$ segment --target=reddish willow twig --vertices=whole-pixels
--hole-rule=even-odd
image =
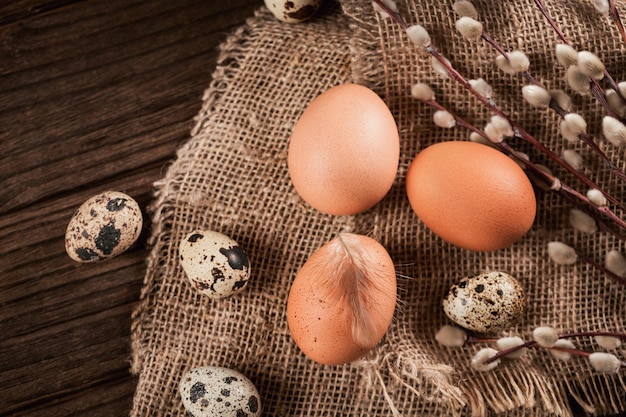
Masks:
[[[609,0],[609,13],[617,28],[624,42],[626,43],[626,32],[623,25],[621,21],[621,19],[617,10],[615,0]]]
[[[512,157],[532,171],[545,185],[565,199],[576,206],[582,209],[577,202],[584,201],[591,205],[591,203],[587,197],[570,188],[566,184],[562,184],[559,180],[549,173],[543,170],[531,161],[520,158],[518,153],[505,141],[494,143],[494,145],[503,152]],[[473,125],[457,115],[449,112],[447,109],[435,100],[421,101],[437,110],[446,111],[454,117],[455,123],[479,135],[490,142],[488,135],[482,130]],[[575,249],[577,256],[584,262],[601,271],[611,279],[620,284],[626,286],[626,279],[615,273],[600,263],[580,251]],[[601,229],[612,234],[618,239],[626,241],[626,237],[607,225],[602,219],[596,218],[595,220]]]
[[[495,344],[497,349],[489,347],[480,349],[472,358],[471,365],[474,369],[483,372],[491,370],[498,366],[500,359],[507,357],[513,359],[521,358],[530,348],[541,348],[549,351],[556,357],[562,360],[568,360],[573,356],[586,357],[593,368],[598,372],[615,374],[626,366],[625,362],[609,351],[613,351],[621,346],[623,340],[626,340],[626,333],[614,331],[587,331],[563,333],[559,334],[552,326],[540,326],[533,329],[532,340],[527,341],[517,336],[494,337],[490,336],[476,336],[468,335],[464,329],[450,325],[445,325],[440,328],[435,337],[438,343],[447,347],[460,347],[469,343],[476,344]],[[590,351],[577,348],[569,339],[580,338],[593,337],[598,345],[603,350],[595,351]]]
[[[481,136],[482,138],[491,143],[503,152],[512,157],[522,164],[544,183],[544,185],[590,215],[593,215],[585,208],[589,205],[593,205],[589,198],[561,182],[560,180],[544,170],[531,161],[519,157],[519,153],[514,149],[504,140],[494,143],[485,132],[449,110],[435,100],[422,100],[423,103],[428,105],[437,110],[445,111],[452,115],[456,124],[469,130]],[[605,231],[613,235],[619,240],[626,241],[626,236],[608,225],[602,218],[595,218],[600,228]],[[583,201],[585,205],[578,204]],[[620,225],[624,226],[623,220]]]
[[[473,88],[469,81],[453,67],[451,63],[432,45],[429,44],[424,47],[428,53],[443,66],[451,77],[473,95],[482,103],[495,114],[506,119],[511,125],[515,132],[515,136],[525,140],[573,175],[590,188],[599,190],[604,194],[608,201],[624,211],[623,203],[618,200],[600,187],[588,177],[581,172],[575,169],[517,124],[506,114],[491,100]],[[621,227],[626,229],[626,222],[607,206],[596,204],[572,188],[561,183],[561,189],[582,202],[589,205],[599,214],[607,217]],[[374,0],[374,2],[398,24],[402,28],[406,31],[409,27],[400,14],[392,10],[382,0]],[[553,180],[550,184],[554,184]],[[540,0],[535,1],[540,3]],[[503,51],[501,47],[499,49]]]
[[[545,17],[549,24],[565,45],[571,45],[570,41],[560,29],[558,25],[548,12],[542,0],[533,0],[544,17]],[[613,113],[604,99],[604,95],[601,88],[596,80],[591,80],[591,85],[592,93],[600,102],[610,115]],[[605,69],[604,74],[606,79],[610,86],[618,95],[624,104],[626,104],[626,100],[620,91],[614,79],[609,72]],[[613,3],[613,8],[617,19],[619,22],[619,16]],[[621,26],[621,20],[619,24]]]
[[[626,173],[618,169],[609,159],[606,155],[587,134],[582,136],[583,140],[601,159],[612,173],[624,181],[626,178]],[[592,79],[590,83],[591,92],[605,110],[607,114],[617,119],[624,120],[613,112],[608,103],[602,89],[597,81]],[[558,26],[549,14],[542,0],[534,0],[539,10],[562,41],[567,45],[571,45],[571,43]],[[616,82],[609,72],[605,68],[604,73],[604,79],[608,82],[610,87],[618,96],[624,105],[626,105],[626,99],[622,94]],[[626,43],[626,35],[614,2],[610,0],[610,13]],[[553,107],[555,111],[563,116],[559,108]]]
[[[562,333],[557,336],[557,340],[585,337],[590,337],[603,336],[616,338],[622,340],[626,340],[626,334],[617,332],[599,331],[589,331],[585,332],[580,332]],[[483,364],[488,364],[496,361],[501,358],[525,348],[543,347],[536,341],[532,340],[500,351],[495,355],[484,361]],[[582,356],[586,356],[589,354],[583,351],[549,347],[551,349],[563,350]],[[468,342],[476,343],[489,342],[493,339],[482,339],[473,337],[469,337]]]
[[[588,147],[597,155],[612,174],[624,181],[626,181],[626,173],[617,168],[608,157],[586,132],[582,132],[579,136]],[[480,37],[489,45],[509,61],[508,54],[496,40],[487,32],[484,30]],[[556,100],[551,99],[549,105],[550,108],[562,118],[569,113],[558,104]],[[539,83],[528,70],[522,71],[522,76],[531,84],[543,87]],[[602,97],[610,113],[614,115],[614,113],[609,107],[604,96]],[[620,205],[622,209],[624,208]]]

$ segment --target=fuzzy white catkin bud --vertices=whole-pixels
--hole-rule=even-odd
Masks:
[[[594,337],[595,340],[598,345],[604,349],[609,350],[613,350],[619,348],[622,344],[620,339],[616,337],[610,336],[603,336],[599,335]]]
[[[450,75],[446,66],[433,56],[431,58],[431,65],[434,71],[443,78],[445,79],[449,78]],[[444,58],[445,62],[449,65],[450,63],[449,59]]]
[[[591,189],[587,191],[586,195],[589,200],[593,203],[598,206],[606,206],[607,204],[607,200],[604,194],[600,190],[596,189]]]
[[[456,28],[463,37],[468,40],[474,40],[480,38],[483,32],[483,27],[482,23],[472,18],[467,16],[463,16],[458,19],[455,24]]]
[[[509,61],[506,57],[502,55],[498,55],[495,59],[496,64],[499,69],[507,74],[511,75],[515,75],[517,72],[512,67]]]
[[[493,146],[493,143],[482,135],[476,132],[471,132],[469,136],[469,140],[472,142],[478,143],[490,146]]]
[[[604,76],[605,71],[605,67],[602,61],[594,54],[588,51],[580,51],[578,54],[578,66],[581,72],[585,75],[593,79],[597,80],[601,80]]]
[[[608,0],[591,0],[591,2],[593,6],[597,11],[599,13],[604,15],[608,15],[610,7],[609,2]]]
[[[552,98],[548,91],[542,87],[538,85],[525,85],[522,89],[522,94],[525,100],[530,104],[535,107],[542,108],[547,108],[550,104]]]
[[[588,358],[591,365],[597,372],[603,373],[614,374],[618,372],[622,366],[622,362],[614,355],[609,353],[601,352],[593,352]]]
[[[615,118],[608,116],[604,116],[602,123],[602,131],[603,135],[609,142],[615,146],[620,146],[626,143],[626,126],[621,122]]]
[[[429,34],[427,30],[423,26],[419,25],[413,25],[406,28],[406,33],[410,41],[415,45],[419,47],[428,47],[431,43],[431,39]]]
[[[533,340],[540,346],[544,348],[549,348],[553,346],[559,339],[558,334],[555,329],[549,326],[541,326],[533,329]]]
[[[493,91],[491,86],[482,78],[474,79],[468,81],[471,87],[482,96],[489,99],[492,98]]]
[[[605,257],[605,265],[608,270],[613,273],[621,277],[626,277],[626,258],[620,251],[616,250],[610,250]]]
[[[570,65],[566,72],[566,80],[571,89],[582,95],[589,93],[590,89],[590,83],[591,81],[589,77],[582,73],[577,65]]]
[[[597,232],[598,228],[595,219],[586,213],[578,209],[575,208],[570,210],[569,217],[569,222],[572,227],[577,230],[583,233],[590,234]]]
[[[563,339],[558,339],[551,348],[575,349],[575,345],[569,340]],[[550,349],[550,353],[555,357],[560,360],[566,361],[571,358],[571,353],[555,349]]]
[[[411,96],[421,101],[428,101],[435,100],[435,95],[433,90],[428,84],[424,83],[416,83],[411,89]]]
[[[453,115],[447,111],[443,110],[437,110],[433,115],[433,120],[436,125],[440,127],[447,128],[451,128],[457,124]]]
[[[466,16],[475,19],[478,17],[478,13],[475,7],[472,2],[465,0],[457,0],[453,5],[453,9],[456,14],[460,16]]]
[[[550,94],[552,98],[556,103],[560,107],[564,110],[568,112],[571,110],[572,102],[571,97],[567,93],[562,90],[558,89],[550,90]]]
[[[563,66],[567,68],[573,65],[576,65],[578,61],[578,53],[572,46],[565,44],[557,44],[555,50],[556,58],[558,63]]]
[[[496,355],[498,351],[492,348],[483,348],[476,353],[471,360],[470,364],[472,368],[478,371],[484,372],[489,371],[497,367],[500,361],[499,359],[495,361],[485,364],[484,362],[489,359]]]
[[[584,132],[579,129],[577,129],[575,125],[568,121],[563,119],[559,125],[559,131],[565,140],[571,143],[578,143],[580,140],[580,135]]]
[[[570,265],[576,263],[578,256],[575,250],[571,247],[561,242],[556,241],[548,242],[548,247],[547,251],[549,256],[552,260],[558,264],[563,265]]]
[[[445,325],[436,333],[435,337],[436,341],[440,344],[447,347],[459,347],[464,345],[467,339],[467,333],[462,329],[458,327],[449,325]]]
[[[570,88],[579,94],[588,94],[590,90],[589,83],[591,82],[591,78],[584,74],[577,65],[570,65],[565,74],[565,78]]]
[[[499,132],[505,137],[509,137],[514,136],[514,132],[511,124],[508,119],[499,115],[492,116],[490,121]]]
[[[526,54],[521,51],[514,51],[507,53],[508,59],[503,55],[497,55],[495,62],[499,69],[508,74],[514,75],[518,73],[528,71],[530,64],[530,62]]]
[[[563,150],[562,155],[563,160],[569,165],[576,170],[581,170],[583,166],[583,159],[581,155],[575,151],[570,149],[566,149],[568,150]]]
[[[621,81],[623,82],[619,82],[617,85],[619,92],[622,96],[626,97],[626,81]]]
[[[513,336],[509,337],[505,337],[499,338],[496,342],[497,347],[499,351],[510,349],[524,344],[524,340],[517,336]],[[527,353],[528,349],[526,348],[521,348],[510,353],[505,356],[513,359],[521,358]]]
[[[581,134],[586,132],[587,124],[584,118],[580,114],[576,113],[569,113],[564,116],[564,120],[571,126],[572,130],[579,132]]]
[[[518,72],[523,72],[528,70],[530,66],[530,60],[524,52],[516,50],[508,53],[508,57],[512,68]]]
[[[491,142],[495,144],[500,143],[504,140],[504,136],[503,136],[501,131],[497,129],[497,127],[492,123],[487,123],[484,128],[483,130],[486,135]]]
[[[626,114],[626,107],[622,101],[622,100],[616,91],[612,89],[607,89],[605,92],[605,96],[610,109],[620,117],[624,117]]]

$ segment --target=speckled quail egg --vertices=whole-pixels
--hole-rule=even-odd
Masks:
[[[221,233],[214,231],[197,230],[188,234],[179,244],[180,263],[188,279],[197,290],[213,299],[220,299],[228,297],[242,291],[248,283],[250,274],[249,260],[246,254],[236,241]]]
[[[498,332],[512,325],[524,314],[526,307],[526,294],[524,289],[514,277],[505,272],[493,271],[464,278],[458,283],[452,286],[442,302],[445,314],[458,325],[470,330],[482,333]]]
[[[186,373],[180,381],[179,389],[184,407],[193,417],[210,417],[214,416],[233,417],[247,416],[252,417],[261,415],[261,405],[259,393],[253,383],[244,375],[234,370],[222,367],[205,366],[195,368]]]
[[[314,16],[319,9],[322,2],[322,0],[265,0],[266,7],[273,13],[275,17],[282,21],[289,23],[299,23],[307,20]]]
[[[114,257],[124,252],[134,245],[141,233],[143,222],[141,210],[137,202],[131,197],[123,193],[115,191],[106,191],[88,199],[79,207],[70,220],[65,233],[65,248],[68,255],[74,260],[81,263],[101,261]]]

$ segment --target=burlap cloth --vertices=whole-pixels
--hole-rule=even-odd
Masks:
[[[491,115],[451,81],[438,77],[430,67],[429,59],[409,44],[399,26],[375,13],[369,0],[342,0],[341,5],[327,4],[316,19],[302,25],[281,24],[263,7],[222,44],[220,61],[189,140],[156,188],[151,251],[141,302],[134,314],[132,368],[139,378],[131,416],[181,416],[185,414],[177,389],[182,373],[197,365],[227,366],[246,374],[260,390],[265,416],[387,415],[571,415],[582,411],[599,414],[626,412],[625,377],[596,374],[583,357],[561,362],[545,351],[532,350],[524,359],[506,361],[490,373],[472,371],[468,361],[482,345],[470,344],[458,349],[439,347],[433,336],[447,321],[439,301],[458,278],[487,270],[504,270],[517,277],[528,292],[529,308],[519,325],[504,333],[530,340],[533,327],[550,324],[560,331],[607,330],[625,331],[626,290],[582,262],[572,266],[558,266],[546,256],[547,241],[558,240],[574,245],[601,262],[609,249],[625,250],[621,243],[601,232],[588,236],[575,231],[566,223],[570,206],[553,193],[538,191],[538,217],[529,235],[509,248],[492,253],[473,253],[450,246],[429,232],[411,210],[403,190],[407,165],[422,147],[447,139],[467,140],[468,131],[439,129],[431,122],[432,110],[410,98],[411,85],[421,80],[432,84],[440,102],[482,127]],[[335,217],[316,212],[299,198],[289,181],[286,155],[291,129],[306,105],[326,88],[349,81],[368,85],[384,98],[396,118],[401,136],[401,159],[397,180],[387,197],[373,209],[355,216]],[[379,347],[363,360],[343,366],[323,366],[304,358],[290,337],[285,315],[289,287],[298,269],[314,250],[343,230],[372,235],[391,253],[399,273],[399,302],[394,322]],[[453,1],[398,0],[399,10],[410,24],[421,23],[431,34],[434,43],[467,78],[483,77],[492,84],[497,102],[527,129],[558,153],[569,146],[585,155],[586,171],[624,200],[624,186],[611,179],[585,147],[568,145],[557,135],[557,117],[549,111],[533,109],[521,100],[522,77],[504,75],[493,66],[494,52],[481,41],[463,41],[454,28]],[[218,302],[202,296],[188,283],[178,261],[178,241],[195,228],[213,229],[233,237],[248,251],[252,269],[251,283],[244,293]],[[532,74],[548,88],[565,88],[564,70],[555,63],[554,46],[558,39],[530,0],[500,1],[474,1],[487,30],[509,50],[520,48],[529,54]],[[618,80],[625,79],[623,43],[609,19],[598,15],[587,0],[548,1],[548,8],[577,49],[596,52]],[[601,110],[590,97],[573,96],[575,109],[588,117],[589,131],[598,137]],[[538,162],[549,166],[566,181],[581,187],[552,163],[523,143],[512,144]],[[624,153],[597,139],[605,151],[623,168]],[[576,339],[577,347],[588,350],[598,349],[592,340]]]

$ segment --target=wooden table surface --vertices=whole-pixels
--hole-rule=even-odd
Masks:
[[[114,259],[98,264],[76,264],[65,254],[64,230],[74,211],[84,200],[103,190],[115,190],[129,193],[145,208],[151,201],[152,183],[163,176],[177,149],[187,140],[205,88],[209,85],[216,62],[218,45],[262,4],[263,0],[112,0],[22,0],[0,2],[0,416],[125,416],[130,412],[136,381],[130,373],[130,339],[131,313],[138,300],[146,265],[146,231],[135,249]]]

